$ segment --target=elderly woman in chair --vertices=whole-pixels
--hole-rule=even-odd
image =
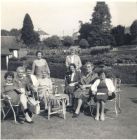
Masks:
[[[86,70],[82,77],[81,78],[81,79],[78,85],[78,88],[74,93],[75,98],[79,99],[78,100],[78,104],[77,102],[76,108],[72,117],[75,118],[77,118],[79,115],[81,107],[83,103],[87,103],[89,98],[91,94],[91,92],[90,88],[93,83],[97,78],[97,75],[94,71],[93,73],[93,68],[94,68],[93,64],[89,62],[88,61],[85,65],[85,70]]]
[[[102,70],[98,73],[99,79],[97,79],[91,87],[92,93],[92,95],[93,93],[95,97],[95,101],[97,104],[96,114],[95,119],[96,120],[98,121],[100,119],[102,121],[106,120],[105,119],[104,111],[105,103],[108,99],[108,98],[112,96],[115,91],[115,88],[113,83],[111,79],[110,78],[106,78],[106,71]],[[101,108],[101,112],[100,114],[100,110]]]

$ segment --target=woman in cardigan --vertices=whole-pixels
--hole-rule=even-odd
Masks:
[[[71,46],[73,47],[70,47],[70,56],[69,54],[66,58],[66,66],[68,70],[70,64],[74,63],[76,66],[76,70],[78,71],[82,71],[80,69],[82,66],[81,60],[79,56],[76,54],[77,48],[75,46]]]
[[[105,119],[104,111],[105,103],[110,95],[111,97],[113,92],[114,94],[115,89],[114,85],[111,79],[107,78],[106,79],[106,75],[105,71],[101,70],[103,71],[101,71],[98,73],[99,79],[96,80],[91,87],[92,94],[95,95],[95,101],[97,104],[96,115],[95,120],[99,120],[100,117],[100,120],[104,121]],[[101,108],[101,113],[99,112],[100,110]]]

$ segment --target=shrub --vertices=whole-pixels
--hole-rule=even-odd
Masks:
[[[9,60],[8,69],[10,71],[16,71],[17,67],[22,66],[24,65],[23,61],[17,60],[10,60],[12,59]]]
[[[79,46],[82,48],[88,48],[89,46],[89,44],[87,40],[85,39],[81,39],[79,43]]]
[[[73,38],[69,36],[65,36],[63,41],[63,45],[69,47],[74,44],[74,42]]]
[[[43,41],[45,45],[47,45],[49,47],[54,48],[58,47],[62,45],[60,38],[58,36],[54,35],[54,36],[49,37]]]

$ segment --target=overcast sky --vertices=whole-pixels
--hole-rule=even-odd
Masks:
[[[72,35],[72,33],[78,31],[79,27],[79,20],[83,21],[84,22],[88,22],[91,17],[93,10],[96,4],[96,0],[2,0],[1,5],[1,13],[2,11],[1,20],[1,28],[9,30],[13,28],[17,28],[18,29],[22,28],[23,20],[26,13],[30,14],[34,26],[36,31],[39,28],[52,35],[63,35],[63,31],[65,36],[66,35]],[[112,25],[115,26],[119,24],[126,26],[130,26],[135,19],[137,19],[137,0],[131,0],[121,1],[119,2],[115,0],[111,0],[111,2],[106,0],[106,2],[108,5],[112,18]]]

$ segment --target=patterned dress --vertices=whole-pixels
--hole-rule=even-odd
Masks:
[[[14,105],[18,104],[20,100],[20,96],[19,95],[15,90],[16,87],[14,83],[9,84],[5,83],[4,84],[2,88],[2,94],[4,95],[8,95],[11,99],[11,103]],[[5,102],[6,104],[6,99]]]
[[[81,81],[79,84],[80,85],[86,85],[93,84],[93,83],[97,78],[97,74],[93,72],[94,73],[90,73],[86,75],[84,75],[82,76]],[[91,92],[90,88],[88,88],[84,89],[84,90],[79,87],[75,92],[75,94],[74,92],[75,98],[82,98],[80,99],[85,100],[85,98],[89,98],[89,97],[91,93]]]

